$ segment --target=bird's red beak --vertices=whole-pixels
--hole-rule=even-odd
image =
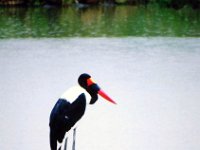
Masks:
[[[106,100],[114,104],[117,104],[114,100],[107,95],[102,89],[99,89],[98,92],[98,94]],[[87,86],[89,86],[93,84],[95,84],[95,82],[91,79],[93,78],[89,78],[88,80],[87,78]]]

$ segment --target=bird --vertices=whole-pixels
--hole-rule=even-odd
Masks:
[[[87,102],[91,105],[95,104],[98,99],[98,94],[106,100],[114,104],[118,104],[104,92],[88,73],[82,73],[78,78],[78,84],[80,85],[71,88],[63,93],[63,95],[59,98],[51,111],[49,120],[50,134],[50,146],[51,150],[60,150],[62,146],[58,146],[58,143],[62,143],[66,133],[73,129],[74,133],[74,137],[76,134],[76,127],[74,130],[73,128],[78,121],[82,118],[85,113]],[[75,137],[73,138],[74,142],[72,143],[75,143]],[[75,147],[75,145],[72,146]],[[66,142],[65,145],[66,147]]]

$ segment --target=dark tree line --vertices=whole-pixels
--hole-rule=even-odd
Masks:
[[[41,6],[45,5],[62,6],[69,5],[74,3],[91,4],[89,5],[98,4],[105,4],[103,3],[112,4],[119,4],[138,5],[146,5],[150,3],[155,3],[162,7],[169,7],[177,9],[179,9],[187,5],[190,6],[195,9],[199,9],[200,7],[200,0],[0,0],[0,5],[3,6],[17,6],[15,5],[24,6]]]

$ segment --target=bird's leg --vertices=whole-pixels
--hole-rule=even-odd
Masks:
[[[67,150],[67,146],[68,138],[66,137],[65,141],[64,150]]]
[[[76,134],[76,128],[74,128],[73,133],[73,141],[72,150],[75,150],[75,146]]]

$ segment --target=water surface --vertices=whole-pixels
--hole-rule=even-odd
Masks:
[[[86,113],[81,122],[77,130],[77,150],[135,150],[153,150],[157,149],[166,150],[198,150],[200,147],[200,109],[200,75],[200,39],[198,38],[138,38],[130,37],[128,38],[65,38],[59,39],[55,38],[45,39],[6,39],[0,40],[0,107],[0,149],[5,150],[28,150],[49,149],[49,141],[48,136],[49,132],[48,123],[49,114],[56,101],[63,92],[70,87],[77,84],[77,78],[82,72],[89,72],[105,91],[119,103],[116,107],[100,98],[98,102],[93,106],[88,106]]]

